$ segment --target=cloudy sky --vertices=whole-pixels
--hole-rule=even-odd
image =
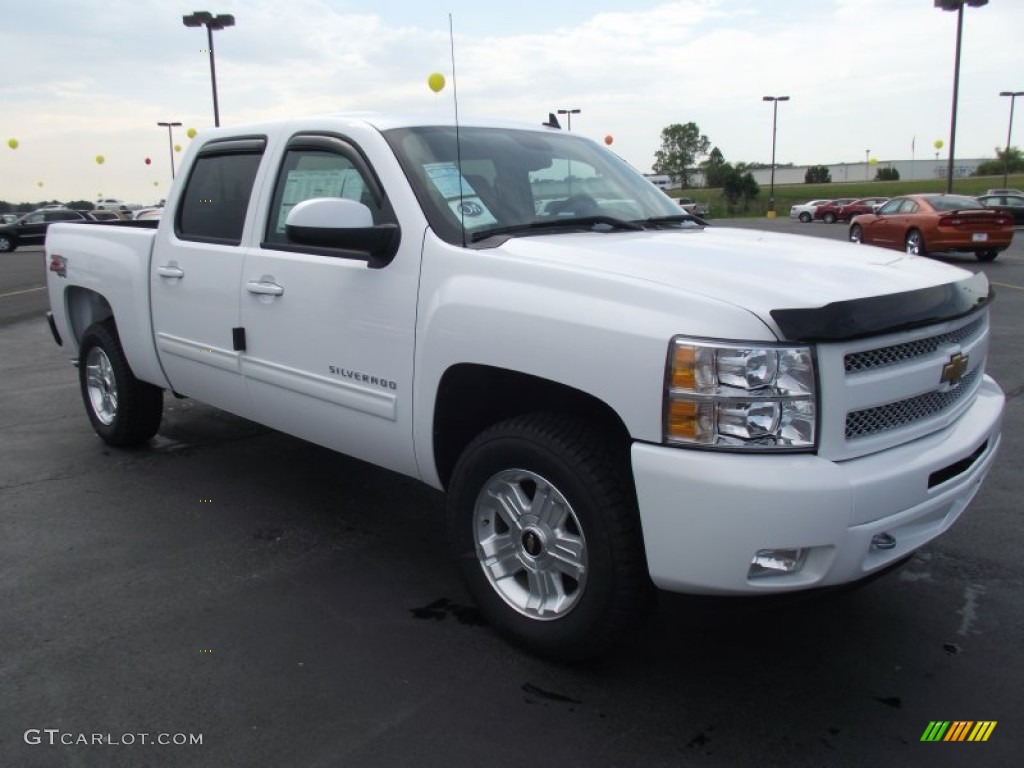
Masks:
[[[444,113],[452,108],[449,13],[452,17],[460,116],[480,115],[538,122],[558,108],[579,108],[571,129],[599,140],[612,135],[614,149],[640,170],[649,171],[665,125],[694,121],[730,161],[770,161],[772,108],[761,96],[788,95],[792,100],[779,106],[777,160],[797,164],[863,162],[866,149],[879,161],[910,158],[934,157],[936,140],[948,141],[957,15],[936,9],[932,0],[521,0],[500,3],[460,0],[218,0],[211,5],[162,0],[38,0],[0,5],[0,48],[5,54],[0,96],[0,201],[94,199],[101,194],[146,204],[164,196],[171,179],[168,134],[158,121],[181,121],[174,143],[187,147],[186,128],[205,129],[214,124],[205,29],[184,28],[180,17],[199,9],[235,15],[236,26],[214,34],[222,126],[285,116],[356,110]],[[1006,141],[1010,100],[997,95],[1002,90],[1024,90],[1024,0],[991,0],[986,7],[965,9],[956,157],[991,157]],[[448,88],[435,95],[425,81],[436,70],[449,78]],[[1022,100],[1012,144],[1024,146],[1024,104]]]

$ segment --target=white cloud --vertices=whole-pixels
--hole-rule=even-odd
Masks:
[[[730,160],[768,160],[771,149],[771,106],[760,101],[765,94],[792,96],[779,107],[778,161],[802,163],[858,162],[866,149],[881,160],[907,157],[915,135],[918,158],[930,156],[934,139],[948,139],[956,19],[921,0],[640,0],[629,5],[601,0],[582,5],[523,0],[497,7],[460,0],[379,0],[373,4],[335,0],[223,0],[215,12],[235,14],[237,26],[214,33],[222,123],[228,124],[311,113],[372,109],[435,113],[450,110],[452,93],[448,11],[453,12],[460,114],[542,121],[555,108],[580,108],[572,130],[598,138],[612,134],[616,151],[642,170],[648,170],[664,125],[694,120]],[[155,122],[174,119],[202,130],[213,122],[205,31],[181,26],[182,8],[155,0],[41,0],[3,18],[0,42],[9,62],[20,62],[20,75],[0,83],[0,200],[90,199],[100,192],[144,202],[164,196],[170,179],[167,134]],[[989,156],[1005,139],[1009,104],[997,92],[1024,88],[1023,2],[995,2],[965,11],[957,156]],[[449,87],[437,96],[426,87],[426,76],[435,70],[449,77]],[[22,142],[15,152],[5,146],[10,136]],[[175,140],[188,144],[182,129]]]

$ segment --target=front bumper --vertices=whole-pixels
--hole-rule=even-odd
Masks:
[[[657,586],[666,590],[699,594],[748,594],[780,592],[841,584],[859,580],[907,556],[948,529],[971,501],[992,465],[999,445],[1004,397],[997,384],[987,375],[970,410],[946,429],[892,449],[838,463],[813,454],[753,455],[683,449],[640,443],[632,445],[632,462],[650,576]],[[748,571],[756,552],[773,549],[805,549],[807,557],[799,571],[751,578]],[[893,548],[879,549],[871,544],[878,534],[889,534],[895,541]]]

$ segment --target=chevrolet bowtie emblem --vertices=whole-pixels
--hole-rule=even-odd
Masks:
[[[947,383],[952,387],[956,387],[966,372],[967,372],[969,357],[956,352],[943,367],[940,379],[940,383]]]

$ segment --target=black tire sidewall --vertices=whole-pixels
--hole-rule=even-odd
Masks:
[[[449,539],[464,581],[480,609],[498,630],[523,647],[545,655],[565,659],[584,659],[602,652],[620,632],[610,628],[609,618],[616,610],[617,577],[621,576],[619,556],[624,554],[630,560],[643,557],[635,552],[615,552],[609,516],[635,514],[626,500],[633,494],[621,492],[619,498],[604,498],[610,480],[593,477],[594,471],[589,462],[562,456],[557,448],[543,441],[516,434],[517,426],[506,429],[492,430],[469,447],[456,466],[449,495]],[[473,515],[480,491],[495,474],[507,469],[523,469],[536,473],[554,486],[569,502],[579,523],[585,542],[588,562],[586,584],[577,604],[564,617],[542,621],[522,615],[507,603],[490,583],[480,563],[475,549]],[[621,542],[624,547],[640,546],[639,541]]]
[[[79,349],[79,382],[82,397],[89,420],[97,434],[108,444],[127,447],[146,442],[157,430],[161,421],[162,393],[158,388],[135,379],[113,326],[109,321],[90,326],[83,335]],[[98,418],[88,392],[88,375],[86,363],[89,353],[94,347],[102,350],[109,360],[118,391],[118,405],[116,414],[110,424],[106,424]]]
[[[7,235],[2,235],[1,237],[5,238],[10,246],[8,248],[0,247],[0,252],[5,253],[9,252],[13,252],[17,247],[17,240],[13,236]]]

